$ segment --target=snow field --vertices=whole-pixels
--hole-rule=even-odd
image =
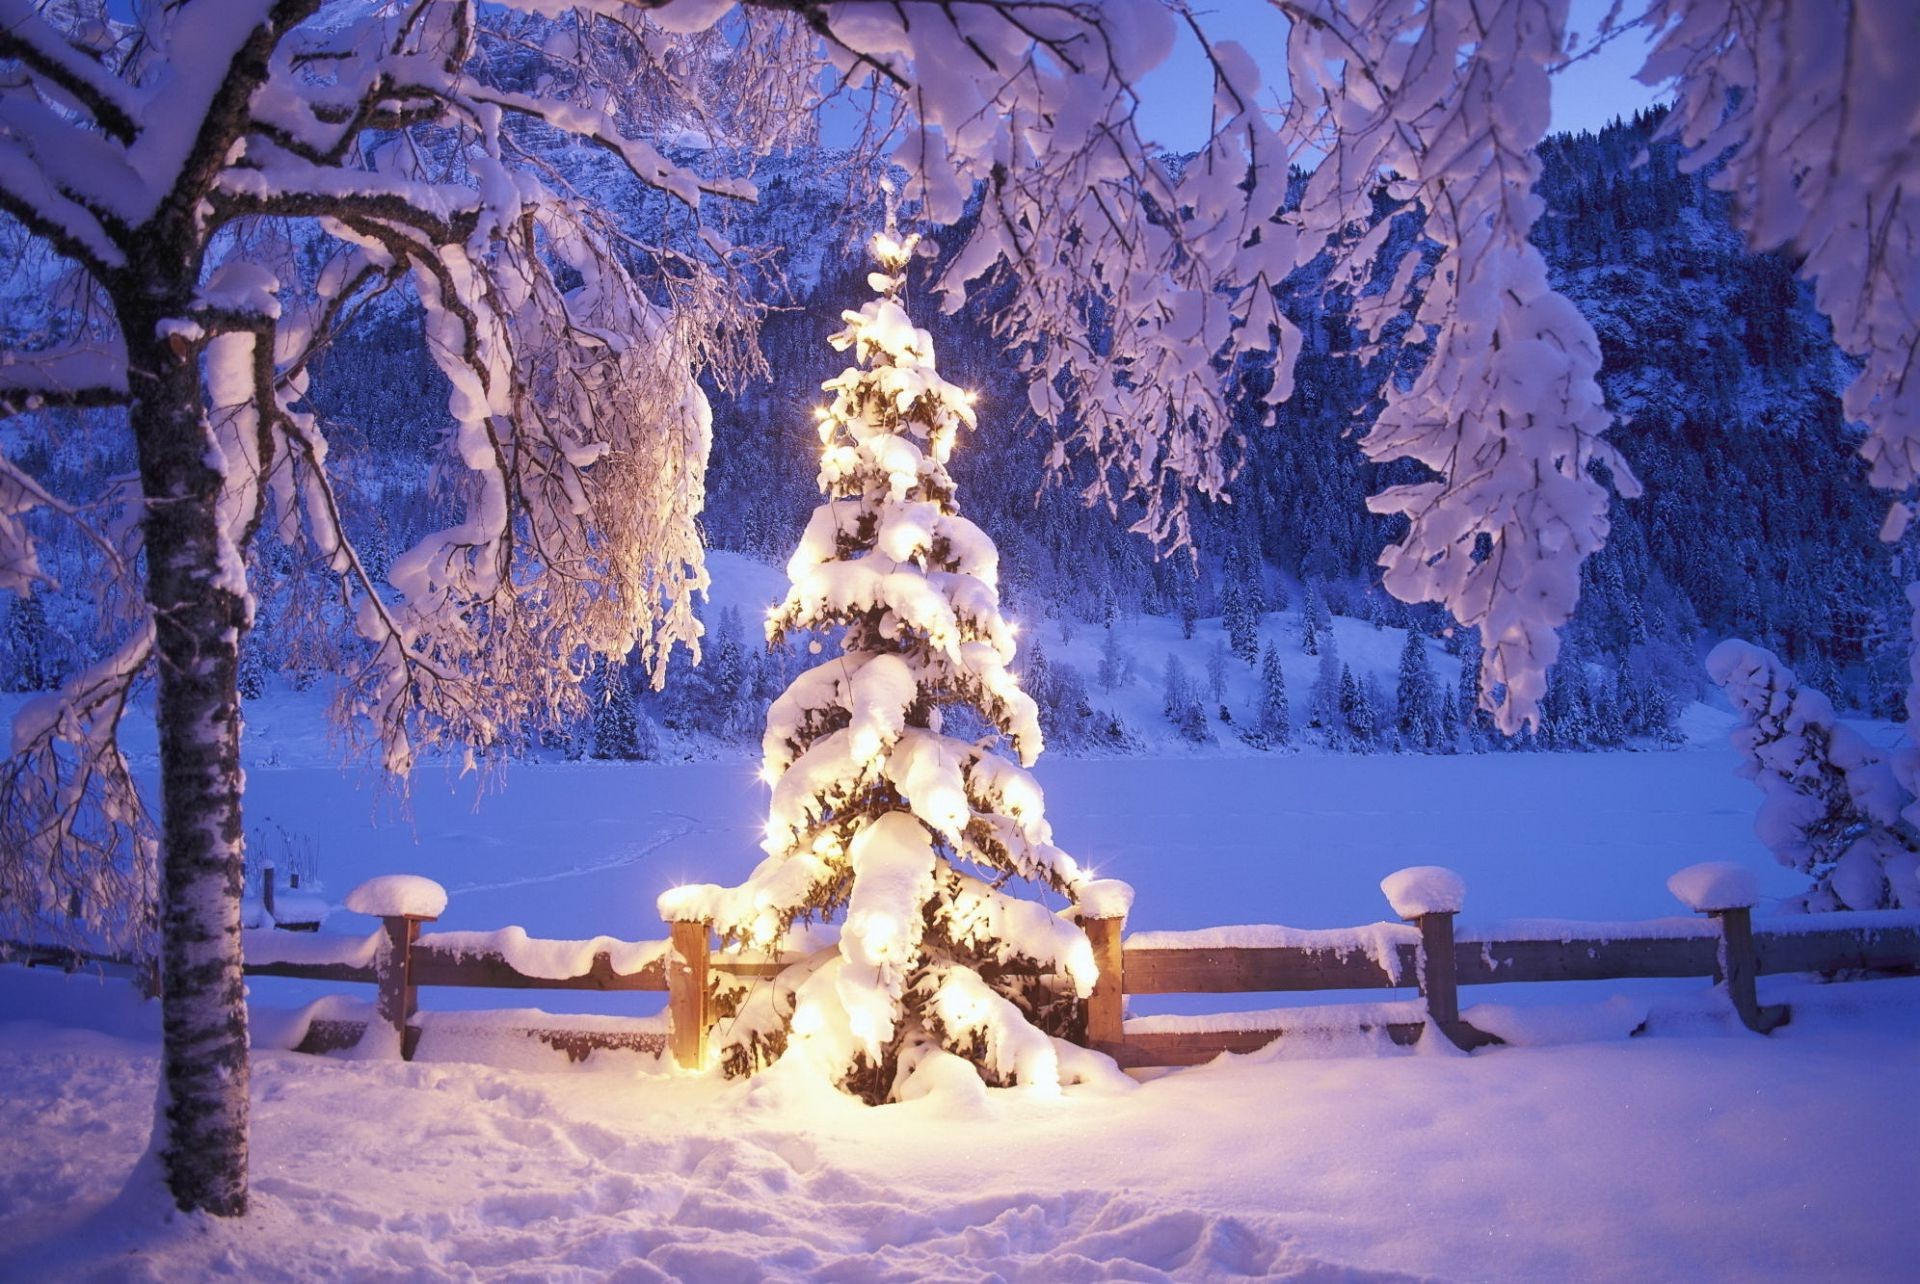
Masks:
[[[150,1010],[101,997],[93,980],[7,968],[0,982],[0,1258],[8,1278],[237,1278],[751,1280],[1380,1278],[1662,1280],[1892,1280],[1903,1276],[1920,1250],[1909,1198],[1920,1169],[1920,1119],[1911,1090],[1920,1055],[1920,980],[1791,987],[1796,1022],[1768,1039],[1744,1034],[1706,1006],[1656,1008],[1649,1037],[1459,1054],[1429,1047],[1363,1056],[1338,1043],[1230,1058],[1120,1092],[1069,1087],[1063,1095],[937,1091],[923,1100],[869,1110],[789,1076],[733,1085],[711,1077],[634,1075],[633,1064],[565,1072],[257,1054],[254,1072],[254,1211],[245,1226],[164,1217],[146,1196],[121,1192],[150,1127],[156,1039]],[[84,1010],[110,1034],[22,1019]]]

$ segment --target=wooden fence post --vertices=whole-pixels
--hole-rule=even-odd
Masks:
[[[268,919],[272,920],[275,914],[276,870],[272,864],[266,864],[262,869],[262,903]]]
[[[1415,919],[1421,935],[1422,960],[1421,987],[1430,1019],[1451,1037],[1453,1028],[1459,1021],[1458,990],[1453,927],[1455,916],[1454,912],[1434,912]]]
[[[1460,1018],[1454,929],[1455,911],[1422,914],[1413,920],[1421,933],[1421,991],[1426,1004],[1429,1021],[1456,1046],[1465,1051],[1503,1041],[1466,1023]]]
[[[1716,981],[1724,984],[1731,1002],[1744,1025],[1755,1032],[1765,1034],[1787,1023],[1791,1010],[1785,1005],[1760,1006],[1757,997],[1757,954],[1753,942],[1750,907],[1741,906],[1709,911],[1708,916],[1718,924],[1720,935]]]
[[[676,920],[671,923],[671,955],[668,961],[668,984],[672,1051],[677,1062],[683,1069],[698,1070],[705,1065],[708,1024],[707,999],[710,958],[710,927],[706,920]]]
[[[1082,927],[1089,939],[1098,967],[1098,978],[1088,1000],[1087,1036],[1089,1046],[1099,1049],[1106,1045],[1119,1045],[1124,1039],[1124,965],[1122,939],[1125,917],[1087,917],[1082,919]]]
[[[434,921],[432,917],[404,915],[383,917],[382,921],[387,937],[387,948],[377,964],[377,1012],[380,1019],[396,1031],[403,1060],[411,1060],[419,1042],[420,1030],[409,1022],[417,1012],[417,990],[413,976],[412,947],[419,937],[420,923]]]

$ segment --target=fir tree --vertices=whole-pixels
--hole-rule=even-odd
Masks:
[[[1325,601],[1320,583],[1316,580],[1308,580],[1306,587],[1302,611],[1302,650],[1309,655],[1319,655],[1324,640],[1329,640],[1332,618]]]
[[[1480,705],[1481,686],[1480,677],[1482,652],[1477,629],[1463,629],[1456,635],[1460,640],[1460,671],[1457,704],[1462,742],[1470,752],[1483,752],[1488,748],[1492,730],[1490,717]]]
[[[1395,693],[1396,713],[1395,726],[1404,747],[1423,751],[1433,748],[1439,740],[1436,684],[1427,650],[1426,639],[1409,627],[1401,655]]]
[[[1257,663],[1259,656],[1259,626],[1263,604],[1257,561],[1237,550],[1227,559],[1222,596],[1223,624],[1233,655],[1250,665]]]
[[[1261,669],[1261,697],[1259,730],[1270,745],[1286,746],[1291,740],[1291,722],[1284,676],[1277,648],[1270,642],[1264,652]]]
[[[1341,707],[1341,688],[1342,666],[1330,637],[1320,652],[1317,673],[1309,698],[1309,726],[1321,730],[1330,744],[1339,744],[1343,738],[1344,724]]]
[[[1050,1036],[1071,1028],[1098,972],[1084,934],[1065,916],[1015,894],[1019,880],[1076,899],[1097,888],[1072,858],[1053,845],[1039,785],[1026,769],[1042,749],[1038,707],[1009,671],[1016,645],[998,602],[998,553],[983,531],[960,515],[947,462],[961,428],[974,425],[973,398],[937,373],[931,337],[910,322],[900,299],[914,241],[875,238],[880,270],[868,278],[881,296],[852,313],[832,342],[857,362],[826,385],[834,400],[820,415],[822,503],[788,565],[791,591],[767,618],[768,639],[840,628],[839,654],[799,675],[767,713],[763,776],[773,786],[762,863],[739,888],[684,887],[661,898],[666,918],[708,918],[730,944],[775,949],[798,919],[841,917],[837,951],[790,967],[772,984],[726,994],[719,1044],[724,1067],[736,1075],[791,1055],[872,1103],[898,1097],[923,1065],[963,1057],[991,1084],[1057,1084],[1062,1070]],[[986,720],[1020,762],[996,754],[991,736],[972,743],[941,732],[948,711]]]
[[[1101,688],[1111,693],[1127,680],[1131,669],[1131,662],[1122,649],[1116,632],[1110,625],[1105,632],[1097,676]]]
[[[9,662],[7,690],[31,692],[46,690],[59,684],[50,653],[50,634],[47,625],[43,599],[37,594],[14,597],[7,619],[7,647]]]
[[[251,701],[260,699],[265,693],[265,675],[262,657],[262,640],[256,636],[250,636],[241,643],[239,650],[236,679],[236,688],[242,698]]]
[[[1356,683],[1352,706],[1348,712],[1348,727],[1355,748],[1362,752],[1372,752],[1379,739],[1381,726],[1378,712],[1384,703],[1384,695],[1376,678],[1370,675]]]
[[[592,757],[604,760],[634,760],[640,757],[640,739],[633,693],[623,664],[613,664],[602,660],[599,665],[599,698],[594,707]]]
[[[1197,699],[1188,703],[1176,720],[1176,726],[1182,738],[1196,745],[1213,743],[1215,739],[1210,723]]]
[[[1212,702],[1224,707],[1228,691],[1228,671],[1232,656],[1225,642],[1216,642],[1209,653],[1207,662],[1208,692]]]

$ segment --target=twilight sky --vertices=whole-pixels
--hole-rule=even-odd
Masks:
[[[1662,100],[1664,96],[1633,80],[1647,47],[1645,41],[1632,36],[1615,41],[1599,54],[1567,68],[1554,77],[1552,128],[1556,131],[1597,130],[1611,120]],[[1207,131],[1211,93],[1210,73],[1196,45],[1184,33],[1171,59],[1145,80],[1142,86],[1144,131],[1174,152],[1198,148]],[[1212,38],[1238,40],[1264,68],[1278,68],[1283,64],[1286,23],[1264,0],[1192,0],[1194,11]],[[1612,0],[1572,0],[1572,28],[1583,37],[1596,29]]]

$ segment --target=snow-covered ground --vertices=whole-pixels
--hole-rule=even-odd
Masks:
[[[1911,1199],[1920,1173],[1920,980],[1774,988],[1798,1005],[1794,1024],[1765,1039],[1679,1006],[1645,1038],[1460,1054],[1325,1047],[1308,1059],[1230,1058],[1121,1092],[954,1094],[874,1110],[778,1080],[749,1086],[636,1073],[631,1063],[548,1074],[451,1063],[358,1062],[265,1051],[254,1062],[253,1213],[243,1225],[167,1216],[146,1182],[124,1187],[149,1135],[155,1067],[153,1020],[95,982],[6,969],[0,984],[0,1081],[0,1277],[171,1280],[215,1278],[759,1280],[1373,1278],[1557,1280],[1910,1280],[1920,1245]],[[69,1028],[80,1012],[114,1034]],[[19,1023],[37,1007],[60,1024]]]
[[[116,983],[2,968],[0,998],[0,1277],[200,1278],[207,1277],[762,1279],[1353,1277],[1693,1279],[1901,1279],[1920,1261],[1920,1223],[1909,1206],[1920,1172],[1920,980],[1819,987],[1767,977],[1762,997],[1797,1003],[1795,1023],[1767,1039],[1734,1028],[1699,982],[1487,989],[1462,999],[1584,1004],[1534,1013],[1533,1033],[1577,1042],[1460,1055],[1334,1040],[1174,1073],[1128,1092],[950,1094],[872,1111],[780,1081],[749,1086],[675,1075],[620,1057],[510,1069],[435,1059],[431,1039],[412,1066],[260,1052],[255,1078],[255,1213],[243,1227],[164,1218],[146,1194],[121,1195],[150,1130],[157,1025]],[[1140,886],[1133,925],[1150,930],[1247,921],[1342,926],[1389,916],[1377,881],[1404,864],[1447,864],[1466,876],[1465,925],[1506,917],[1624,918],[1682,914],[1663,884],[1676,868],[1710,856],[1750,866],[1774,895],[1795,888],[1751,837],[1752,787],[1733,778],[1731,751],[1707,746],[1663,754],[1259,758],[1042,762],[1057,830],[1072,850]],[[657,937],[653,896],[681,879],[735,877],[750,861],[763,798],[747,764],[547,764],[518,769],[476,808],[470,785],[420,787],[408,822],[369,802],[359,774],[313,764],[253,768],[254,813],[320,840],[321,877],[334,896],[373,873],[428,873],[452,892],[442,928],[525,926],[539,935]],[[1620,994],[1655,1012],[1649,1036],[1625,1040],[1603,1002]],[[528,995],[427,990],[424,1005],[522,1004]],[[549,1010],[633,1011],[601,995],[550,994]],[[306,996],[294,983],[256,983],[256,1001],[287,1004]],[[369,924],[339,911],[330,930]]]
[[[254,1213],[241,1225],[168,1216],[146,1180],[128,1180],[151,1132],[158,1014],[119,983],[0,968],[0,1279],[354,1278],[359,1279],[1131,1279],[1232,1277],[1514,1279],[1910,1279],[1920,1259],[1920,978],[1831,985],[1764,977],[1762,1001],[1794,1003],[1794,1023],[1766,1039],[1742,1031],[1703,981],[1480,987],[1461,996],[1520,1045],[1465,1056],[1444,1048],[1397,1049],[1358,1036],[1302,1039],[1142,1083],[1075,1087],[1054,1098],[953,1084],[925,1100],[870,1110],[776,1074],[747,1085],[669,1072],[632,1056],[598,1054],[582,1068],[525,1045],[426,1038],[414,1064],[257,1051],[254,1074]],[[1445,865],[1465,877],[1462,931],[1515,918],[1638,919],[1685,914],[1665,885],[1680,867],[1717,859],[1751,870],[1767,907],[1802,887],[1752,836],[1756,789],[1735,777],[1724,712],[1694,707],[1691,744],[1674,752],[1410,757],[1216,750],[1107,760],[1046,757],[1038,767],[1058,840],[1077,857],[1137,886],[1132,931],[1249,924],[1347,928],[1391,917],[1379,880],[1406,865]],[[524,927],[536,936],[658,939],[655,897],[683,881],[735,881],[755,860],[767,794],[746,758],[667,765],[553,761],[513,767],[494,791],[427,768],[403,810],[363,769],[334,766],[318,697],[279,696],[249,705],[249,810],[256,832],[312,842],[325,901],[378,874],[426,874],[451,893],[437,930]],[[551,1011],[652,1012],[660,996],[426,990],[424,1009],[539,1005]],[[272,1029],[275,1013],[341,987],[255,980],[256,1032]],[[1136,1014],[1275,1006],[1275,995],[1135,999]],[[1354,645],[1388,664],[1400,640],[1344,620]],[[336,908],[328,931],[366,931],[372,921]],[[1280,1002],[1413,997],[1405,992],[1281,998]]]

